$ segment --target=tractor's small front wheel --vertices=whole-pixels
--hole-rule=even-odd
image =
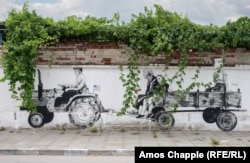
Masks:
[[[36,128],[41,128],[44,124],[44,118],[42,114],[40,113],[31,113],[28,118],[28,122],[31,127]]]

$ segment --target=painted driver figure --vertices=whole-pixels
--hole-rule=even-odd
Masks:
[[[82,73],[82,68],[78,67],[77,67],[73,68],[73,69],[76,76],[75,82],[74,82],[70,84],[57,84],[62,88],[63,92],[61,96],[61,97],[56,98],[54,106],[57,110],[65,109],[61,106],[64,106],[69,100],[69,99],[77,94],[87,93],[88,92],[88,88],[86,84],[86,80],[84,75]]]
[[[86,84],[86,79],[84,75],[82,73],[82,68],[78,67],[77,67],[73,68],[73,69],[76,76],[75,82],[70,84],[59,84],[59,86],[63,88],[65,87],[65,91],[67,92],[68,91],[77,91],[77,93],[81,93],[88,92],[88,88]]]

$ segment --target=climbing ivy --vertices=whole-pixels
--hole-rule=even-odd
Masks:
[[[174,13],[164,10],[160,5],[155,5],[155,12],[154,12],[145,8],[144,13],[140,13],[137,15],[133,15],[131,22],[126,26],[126,30],[121,30],[117,37],[121,36],[120,40],[121,40],[130,46],[133,50],[130,54],[128,70],[129,70],[127,77],[123,72],[121,75],[121,79],[126,88],[124,98],[123,106],[118,115],[122,115],[134,102],[136,98],[136,92],[134,91],[138,87],[137,83],[139,79],[138,76],[140,72],[139,65],[140,67],[140,61],[152,56],[163,55],[167,58],[170,58],[176,52],[180,53],[180,56],[178,64],[178,70],[171,78],[171,76],[164,80],[170,84],[175,83],[178,87],[176,91],[179,96],[176,103],[172,105],[173,109],[177,109],[180,101],[184,98],[187,93],[196,87],[208,87],[212,84],[211,82],[205,83],[197,81],[200,72],[200,68],[203,61],[197,62],[197,70],[192,78],[193,82],[185,88],[183,87],[185,72],[187,65],[187,60],[190,50],[196,50],[201,52],[205,50],[210,50],[213,48],[221,48],[225,47],[223,42],[219,42],[214,35],[219,33],[219,28],[212,25],[205,27],[193,23],[186,17],[182,17],[176,13]],[[167,71],[169,68],[169,63],[167,62],[163,71]],[[157,92],[160,97],[162,92]]]
[[[7,30],[6,40],[3,45],[7,49],[8,53],[2,56],[1,60],[4,71],[4,76],[0,81],[8,81],[11,89],[13,99],[22,100],[22,106],[27,108],[31,111],[35,111],[35,105],[31,98],[34,88],[34,81],[36,66],[36,60],[38,56],[37,49],[41,46],[69,40],[75,38],[91,42],[106,42],[113,41],[127,44],[130,48],[126,54],[129,58],[126,73],[124,70],[124,65],[120,65],[121,74],[120,78],[125,88],[123,106],[118,114],[121,115],[125,113],[126,109],[130,107],[136,97],[135,90],[140,86],[138,85],[140,70],[140,61],[145,60],[151,57],[160,55],[165,57],[166,59],[170,59],[176,53],[180,54],[178,65],[178,70],[173,76],[169,76],[165,80],[170,83],[176,83],[178,87],[177,91],[180,95],[184,95],[196,87],[207,87],[211,85],[211,82],[206,83],[198,82],[199,75],[202,61],[197,62],[197,69],[192,79],[192,83],[184,89],[183,86],[184,78],[187,65],[187,59],[190,51],[197,51],[202,57],[203,51],[214,50],[220,50],[224,52],[229,48],[244,47],[250,49],[250,19],[247,17],[242,17],[234,22],[229,21],[224,26],[219,27],[212,24],[205,26],[193,23],[185,16],[180,15],[175,12],[171,12],[164,9],[159,5],[155,5],[153,11],[145,7],[143,12],[136,15],[133,14],[130,22],[126,23],[120,20],[119,13],[115,13],[113,19],[101,18],[96,18],[88,15],[85,19],[75,16],[69,16],[62,20],[56,22],[50,18],[44,18],[36,14],[36,11],[29,12],[27,3],[25,3],[21,11],[12,10],[7,18],[5,23]],[[165,64],[163,71],[167,72],[169,68],[169,60]],[[222,66],[216,71],[220,72]],[[178,104],[172,107],[176,109]]]
[[[44,19],[36,14],[35,11],[31,12],[28,11],[28,4],[25,4],[21,12],[16,12],[14,9],[10,12],[5,24],[7,29],[7,39],[4,43],[4,47],[8,50],[8,53],[2,56],[2,64],[4,71],[4,76],[0,81],[8,81],[10,87],[9,89],[12,93],[12,98],[18,100],[22,100],[21,106],[26,107],[31,111],[35,111],[36,108],[32,99],[32,93],[33,95],[36,67],[36,59],[38,55],[37,51],[37,47],[46,45],[49,43],[57,41],[58,36],[54,33],[52,28],[54,24],[53,20],[49,19]]]

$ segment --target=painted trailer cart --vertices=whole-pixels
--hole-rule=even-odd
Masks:
[[[239,89],[236,91],[228,91],[224,85],[222,91],[199,91],[199,90],[187,93],[185,97],[181,100],[177,101],[179,96],[177,92],[171,91],[173,92],[165,92],[160,102],[156,102],[154,107],[153,107],[151,116],[148,118],[155,122],[163,129],[168,129],[174,126],[175,120],[173,115],[178,113],[191,112],[202,112],[202,116],[203,120],[207,123],[216,123],[219,129],[223,131],[231,131],[236,127],[237,123],[237,118],[234,112],[247,111],[241,108],[241,104],[242,94]],[[178,104],[178,109],[171,109],[171,105]],[[140,104],[135,105],[136,110],[140,108]],[[144,95],[139,95],[138,97]]]

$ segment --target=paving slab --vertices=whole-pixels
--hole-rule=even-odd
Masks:
[[[220,131],[203,131],[181,130],[147,130],[143,129],[135,130],[108,130],[96,131],[80,129],[67,129],[63,130],[53,129],[7,129],[0,132],[0,154],[3,155],[116,155],[114,156],[121,155],[125,156],[129,155],[133,156],[135,147],[212,147],[216,146],[235,147],[250,147],[250,131],[241,131],[243,132],[235,131],[226,132]]]

